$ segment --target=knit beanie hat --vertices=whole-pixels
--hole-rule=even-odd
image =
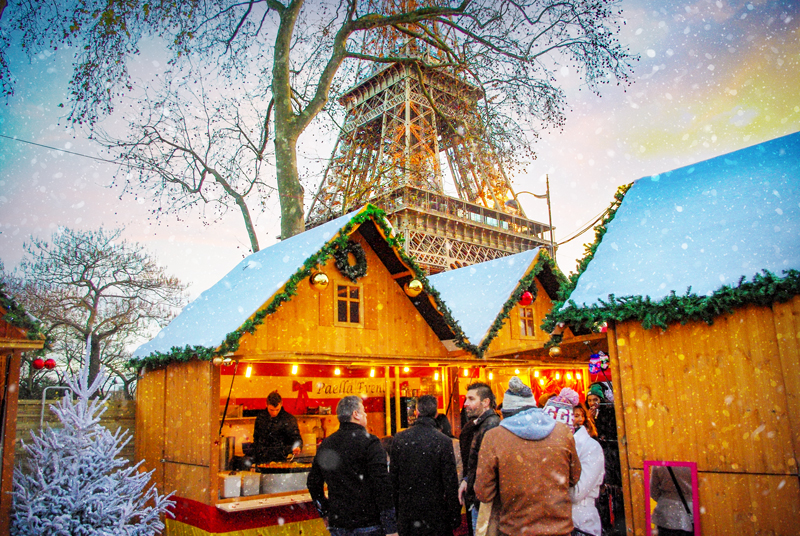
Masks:
[[[504,414],[509,413],[514,413],[520,410],[532,407],[536,407],[536,402],[531,389],[527,386],[516,376],[510,379],[508,388],[504,395],[502,406],[502,410]]]
[[[573,409],[579,402],[579,396],[577,392],[570,388],[563,388],[558,395],[550,398],[546,403],[543,409],[544,413],[553,417],[556,421],[564,423],[574,431],[573,420]]]
[[[587,396],[590,395],[594,395],[603,400],[605,397],[602,386],[598,383],[590,385]]]

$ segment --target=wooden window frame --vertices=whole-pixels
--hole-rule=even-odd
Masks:
[[[532,305],[526,306],[519,305],[518,310],[519,323],[518,326],[520,339],[527,339],[536,338],[537,334],[537,330],[534,309]],[[530,334],[528,333],[527,324],[530,320]],[[528,311],[530,312],[530,317],[525,314]]]
[[[339,327],[364,328],[365,309],[364,285],[345,281],[345,282],[336,282],[333,294],[333,324]],[[349,305],[355,301],[349,297],[352,288],[358,289],[358,298],[359,322],[343,321],[339,321],[339,306],[340,298],[339,293],[340,287],[347,287],[347,295],[344,299],[348,305],[347,310],[349,320],[350,316],[350,309]]]

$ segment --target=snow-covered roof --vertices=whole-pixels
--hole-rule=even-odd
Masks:
[[[764,269],[780,276],[784,270],[800,270],[800,133],[796,133],[665,173],[639,179],[627,192],[594,255],[569,298],[580,307],[595,304],[613,294],[618,298],[628,296],[648,296],[656,302],[673,292],[682,296],[690,286],[693,294],[709,295],[726,285],[736,286],[742,277],[749,280]]]
[[[540,248],[429,276],[428,280],[450,310],[455,321],[459,324],[470,343],[476,346],[480,346],[501,311],[522,279],[532,267]]]
[[[217,347],[222,343],[226,335],[236,330],[277,292],[302,265],[304,261],[334,238],[342,227],[352,219],[360,210],[343,216],[268,247],[248,256],[218,282],[183,309],[181,313],[151,341],[140,346],[133,354],[134,358],[142,358],[156,352],[167,353],[174,347],[196,346]]]

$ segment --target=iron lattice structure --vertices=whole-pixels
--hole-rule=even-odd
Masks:
[[[346,109],[346,117],[329,166],[308,213],[307,228],[313,227],[370,202],[384,209],[398,232],[406,238],[406,250],[430,274],[512,254],[539,246],[551,246],[547,236],[551,226],[527,219],[492,147],[484,137],[477,105],[484,93],[445,70],[395,63],[376,70],[339,99]],[[442,160],[446,161],[447,171],[458,197],[445,194]]]

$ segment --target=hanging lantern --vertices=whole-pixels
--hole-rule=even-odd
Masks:
[[[552,357],[557,357],[561,356],[562,352],[559,346],[554,346],[549,349],[549,355]]]
[[[37,358],[33,360],[32,365],[35,370],[41,370],[45,365],[45,360],[42,358]]]
[[[50,358],[44,362],[44,367],[49,370],[53,370],[56,366],[56,362],[54,359]]]
[[[222,357],[218,356],[217,356],[212,359],[212,364],[215,366],[221,366],[223,362],[223,361]]]
[[[326,273],[318,272],[311,275],[310,280],[311,285],[315,290],[320,291],[324,290],[328,287],[329,283],[329,279]]]
[[[418,296],[423,291],[423,287],[422,282],[416,279],[413,279],[404,285],[404,291],[409,297],[414,298]]]
[[[530,305],[533,301],[533,296],[531,292],[529,291],[525,291],[521,296],[519,301],[520,305],[525,306],[526,306]]]

